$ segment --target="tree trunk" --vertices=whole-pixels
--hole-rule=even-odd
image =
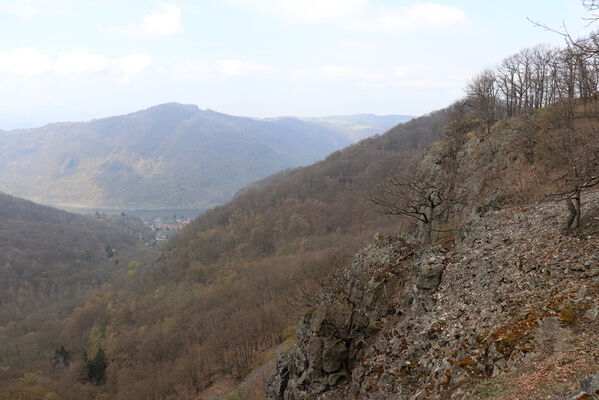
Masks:
[[[581,216],[581,202],[580,195],[581,197],[580,189],[578,189],[576,193],[576,195],[574,199],[574,206],[576,211],[576,215],[574,219],[573,227],[571,228],[575,229],[579,227]]]
[[[575,197],[566,199],[567,204],[569,213],[566,226],[566,230],[570,231],[571,230],[578,228],[580,221],[580,192]]]
[[[424,228],[425,228],[424,237],[424,242],[428,244],[432,243],[432,221],[428,220],[430,221],[426,222]]]
[[[566,201],[568,208],[569,214],[566,225],[566,230],[570,230],[574,221],[576,217],[576,209],[571,198],[567,198]]]

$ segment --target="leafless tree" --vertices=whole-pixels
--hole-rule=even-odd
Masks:
[[[467,94],[467,100],[475,111],[475,116],[479,119],[486,134],[489,134],[492,124],[497,120],[498,96],[497,80],[494,71],[487,69],[468,82],[466,90]]]
[[[455,200],[450,179],[436,179],[417,170],[407,174],[396,174],[389,177],[387,183],[381,186],[378,194],[370,196],[370,200],[381,208],[383,214],[405,217],[416,221],[423,226],[425,243],[431,243],[434,226],[440,219],[447,215]]]
[[[563,37],[569,47],[572,47],[580,55],[585,58],[599,56],[599,50],[597,33],[592,34],[588,37],[584,39],[577,39],[573,38],[564,22],[561,27],[551,27],[541,22],[528,18],[529,21],[534,25],[559,35]],[[590,26],[599,20],[599,15],[597,12],[599,9],[599,0],[582,0],[582,5],[589,13],[588,17],[582,19],[587,22],[587,26]]]
[[[599,185],[599,172],[591,173],[585,168],[581,168],[575,164],[569,171],[558,179],[558,191],[547,196],[550,198],[566,201],[569,213],[566,224],[566,230],[570,231],[579,227],[581,218],[581,192],[585,189]]]
[[[599,143],[595,140],[589,140],[589,134],[580,129],[568,129],[564,132],[559,132],[559,136],[554,138],[546,146],[561,165],[565,165],[564,172],[555,179],[555,190],[547,195],[544,199],[553,200],[564,200],[568,207],[568,215],[565,227],[568,232],[579,227],[582,215],[581,211],[582,205],[581,196],[582,192],[599,184]],[[591,138],[597,134],[592,134]]]

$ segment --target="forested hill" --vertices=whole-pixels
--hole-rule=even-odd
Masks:
[[[118,222],[131,228],[128,233],[114,227],[114,220],[110,223],[104,222],[102,217],[81,216],[54,209],[0,193],[0,359],[3,367],[21,368],[46,358],[47,353],[66,340],[62,325],[62,319],[71,314],[75,307],[83,304],[88,297],[99,290],[103,285],[124,275],[130,259],[149,255],[149,248],[138,237],[146,235],[145,239],[149,244],[152,238],[132,220]]]
[[[474,77],[467,86],[467,96],[456,104],[443,132],[414,171],[393,175],[373,197],[381,212],[418,221],[419,230],[401,229],[394,235],[379,235],[327,281],[317,302],[298,320],[297,341],[277,360],[277,372],[270,380],[266,399],[503,399],[507,398],[552,399],[595,398],[599,390],[599,373],[597,343],[599,328],[599,228],[599,110],[597,82],[598,35],[594,34],[571,46],[556,50],[542,46],[524,50]]]
[[[369,194],[392,173],[416,164],[433,141],[440,136],[450,109],[444,109],[399,125],[385,134],[366,139],[357,144],[332,154],[322,161],[308,167],[284,171],[255,184],[229,203],[215,208],[196,219],[186,233],[169,243],[169,247],[185,250],[175,252],[181,255],[189,250],[201,259],[218,254],[219,258],[234,254],[257,257],[293,251],[285,248],[291,242],[303,239],[316,242],[329,236],[340,233],[350,233],[352,237],[360,236],[367,227],[380,228],[386,225],[385,219],[375,213],[368,199]],[[214,236],[214,240],[196,240],[200,232],[220,232],[228,237]],[[236,240],[226,240],[231,234]]]
[[[85,122],[49,124],[41,128],[0,132],[0,190],[46,204],[74,208],[142,209],[207,208],[227,201],[237,190],[250,183],[285,168],[309,164],[349,144],[350,140],[334,129],[294,118],[263,120],[231,116],[208,110],[200,110],[197,106],[168,103],[130,114]]]
[[[379,231],[394,231],[398,221],[378,215],[368,200],[368,195],[393,172],[417,163],[433,141],[440,136],[449,111],[441,110],[399,125],[385,134],[368,139],[342,150],[311,166],[281,173],[254,187],[227,204],[208,211],[167,244],[156,265],[141,274],[136,289],[121,299],[115,292],[111,298],[125,304],[150,302],[152,313],[140,308],[132,310],[132,325],[118,327],[119,331],[136,331],[142,323],[155,333],[150,341],[123,341],[106,344],[120,374],[131,376],[130,382],[119,382],[119,390],[136,394],[137,398],[150,398],[162,390],[180,398],[220,387],[225,389],[248,373],[263,352],[283,340],[287,330],[320,287],[319,282],[336,266]],[[130,361],[118,355],[125,349],[135,349],[133,358],[157,373],[148,374],[131,366]],[[181,373],[194,378],[174,389],[175,382],[181,382]],[[168,328],[157,331],[166,317],[170,320]],[[148,352],[150,343],[163,350]],[[109,318],[109,324],[116,324],[116,313]],[[193,360],[200,355],[202,361]]]
[[[378,231],[394,230],[397,222],[377,215],[367,200],[367,193],[397,168],[407,168],[419,160],[432,141],[440,135],[448,112],[441,110],[398,126],[385,134],[371,138],[331,155],[317,164],[279,174],[240,195],[232,202],[207,212],[168,243],[154,262],[129,268],[127,281],[121,286],[108,287],[62,322],[66,330],[65,348],[78,358],[83,350],[94,356],[101,347],[110,361],[105,377],[106,385],[86,385],[87,379],[74,379],[74,374],[84,374],[81,363],[66,369],[47,366],[40,381],[46,392],[54,392],[64,399],[79,399],[85,394],[117,399],[184,398],[210,397],[229,390],[248,373],[264,351],[279,344],[287,335],[292,324],[320,287],[319,281]],[[5,386],[23,390],[28,386],[17,380],[20,374],[31,370],[26,366],[3,381]]]

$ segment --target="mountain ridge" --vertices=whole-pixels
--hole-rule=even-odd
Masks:
[[[37,128],[3,132],[0,139],[0,189],[44,204],[79,207],[98,208],[206,208],[227,201],[234,192],[249,183],[284,168],[308,164],[349,143],[339,134],[330,129],[297,120],[274,122],[261,121],[201,110],[197,106],[169,103],[128,114],[82,122],[56,123]]]
[[[39,127],[0,132],[0,190],[41,203],[72,210],[112,209],[116,211],[140,209],[206,209],[225,202],[245,186],[280,170],[312,163],[351,143],[348,134],[334,127],[293,117],[267,119],[233,116],[211,110],[202,110],[196,105],[171,102],[126,114],[77,122],[56,122]]]

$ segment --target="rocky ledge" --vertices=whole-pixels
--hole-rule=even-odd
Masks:
[[[582,325],[592,332],[599,332],[599,193],[585,199],[587,224],[574,234],[562,231],[564,208],[562,204],[547,204],[490,212],[464,226],[457,239],[429,246],[409,244],[397,237],[377,235],[373,243],[355,255],[352,261],[332,278],[316,306],[305,313],[298,325],[298,344],[292,351],[280,355],[275,374],[269,382],[267,398],[289,400],[314,399],[411,399],[468,397],[477,383],[536,363],[568,342]],[[597,359],[594,373],[599,372]]]

